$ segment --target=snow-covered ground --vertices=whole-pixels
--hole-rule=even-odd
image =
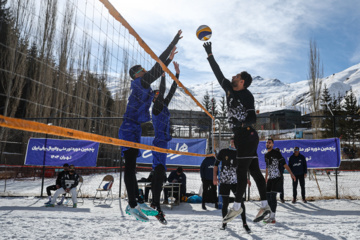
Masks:
[[[221,223],[221,210],[215,209],[213,204],[207,204],[208,211],[201,210],[201,204],[182,203],[172,209],[166,206],[162,207],[169,224],[165,226],[160,224],[155,218],[151,217],[149,223],[142,223],[127,215],[123,216],[120,210],[119,199],[117,198],[110,207],[104,206],[94,206],[91,198],[86,198],[84,204],[79,204],[77,209],[61,206],[50,208],[44,208],[45,198],[39,198],[41,186],[41,178],[34,181],[18,181],[8,180],[5,187],[5,181],[1,179],[0,184],[1,197],[0,202],[0,239],[44,239],[177,239],[181,238],[192,239],[358,239],[360,232],[360,200],[322,200],[310,201],[306,204],[300,202],[293,204],[289,201],[284,204],[278,202],[277,215],[277,223],[273,225],[265,225],[261,223],[253,223],[252,220],[257,212],[260,203],[256,201],[245,202],[246,208],[248,223],[253,232],[250,236],[243,231],[240,217],[229,223],[226,231],[218,230]],[[105,174],[84,176],[83,194],[87,196],[94,196],[95,191]],[[342,172],[339,176],[343,189],[349,191],[359,199],[359,188],[355,185],[356,178],[353,173]],[[200,180],[199,173],[187,172],[187,192],[193,191],[197,193],[200,187]],[[307,194],[310,198],[320,199],[320,192],[315,180],[306,180]],[[329,185],[335,182],[333,174],[330,176],[331,180],[325,175],[318,173],[317,178],[322,194],[326,194],[325,185]],[[290,200],[291,196],[291,186],[290,179],[285,179],[285,199]],[[119,196],[119,174],[113,174],[115,178],[114,195]],[[45,186],[53,184],[56,179],[45,179]],[[256,198],[256,187],[251,187],[251,198]],[[139,172],[137,178],[147,177],[148,172]],[[127,202],[121,198],[121,206],[124,211]],[[9,197],[15,195],[24,197]]]

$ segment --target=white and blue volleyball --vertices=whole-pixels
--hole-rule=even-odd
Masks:
[[[210,27],[206,25],[202,25],[197,29],[196,34],[198,39],[202,41],[206,41],[210,39],[212,34],[212,31]]]

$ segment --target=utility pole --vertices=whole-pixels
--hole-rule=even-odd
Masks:
[[[334,114],[327,103],[325,103],[330,112],[332,116],[333,124],[333,137],[336,138],[336,126],[335,119],[336,119]],[[335,171],[336,183],[336,199],[338,199],[338,170],[336,167]]]

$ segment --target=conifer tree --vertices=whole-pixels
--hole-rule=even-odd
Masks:
[[[203,98],[202,103],[202,104],[205,108],[207,111],[211,113],[211,107],[210,96],[207,90],[206,93]]]
[[[325,138],[329,138],[334,137],[333,128],[333,124],[334,119],[331,114],[329,108],[330,108],[332,112],[333,110],[331,107],[332,98],[331,97],[328,89],[325,84],[321,98],[321,106],[324,113],[324,115],[329,116],[322,120],[322,125],[324,129],[323,136]]]
[[[351,88],[350,90],[344,97],[344,101],[342,105],[343,111],[348,117],[342,118],[340,120],[340,132],[343,138],[348,144],[354,148],[355,146],[355,142],[358,138],[360,135],[360,124],[358,120],[350,116],[352,116],[357,114],[360,108],[358,104],[355,96]]]

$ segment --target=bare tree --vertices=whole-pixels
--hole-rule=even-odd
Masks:
[[[64,111],[69,107],[70,103],[65,100],[69,98],[67,94],[67,76],[68,74],[67,70],[69,62],[69,58],[71,55],[73,50],[75,33],[74,35],[76,22],[73,23],[75,10],[74,5],[67,1],[66,4],[66,10],[63,19],[60,33],[58,37],[60,43],[58,47],[58,52],[56,56],[58,57],[58,65],[56,81],[53,82],[53,94],[52,99],[53,103],[51,105],[54,109],[52,114],[56,114],[57,117],[62,117]],[[58,125],[61,125],[61,121],[60,119]]]
[[[308,79],[310,98],[311,109],[314,114],[320,110],[321,95],[323,76],[323,66],[320,60],[320,52],[318,48],[315,40],[310,40],[309,45],[310,49],[309,50],[309,60]],[[317,130],[321,123],[320,119],[315,119],[313,118],[312,122],[313,126],[316,130],[315,134],[315,138],[319,138]]]
[[[309,90],[311,97],[311,107],[313,112],[320,110],[321,94],[323,78],[323,65],[321,64],[320,57],[320,53],[315,40],[310,40],[310,44],[309,45],[310,49],[309,53],[309,57],[308,82],[310,90]]]

